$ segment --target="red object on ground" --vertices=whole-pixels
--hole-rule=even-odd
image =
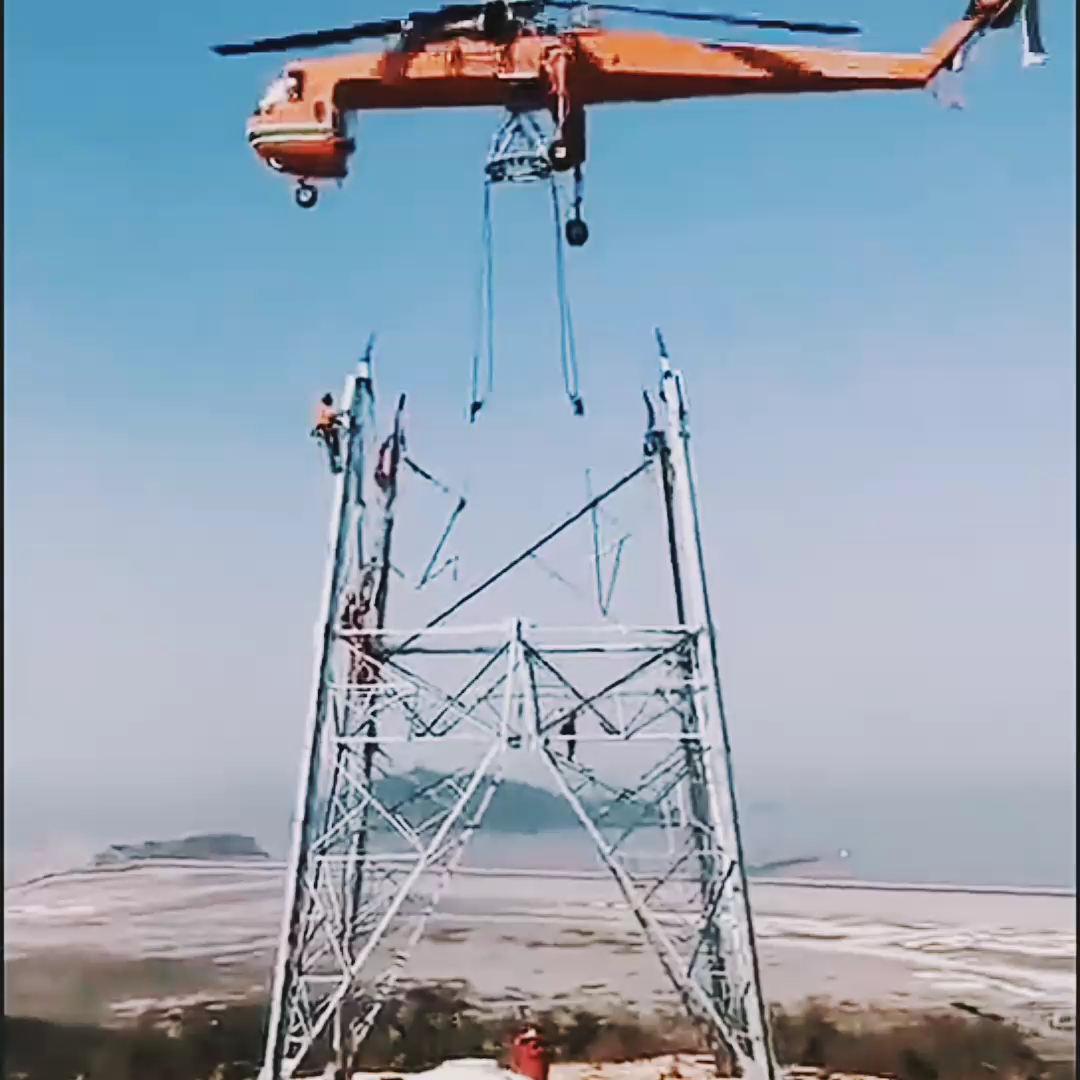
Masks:
[[[548,1080],[550,1065],[549,1055],[537,1028],[530,1027],[521,1032],[514,1038],[511,1048],[509,1066],[512,1071],[531,1080]]]

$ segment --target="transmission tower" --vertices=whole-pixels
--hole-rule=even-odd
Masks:
[[[386,598],[394,570],[390,555],[400,474],[406,457],[400,400],[390,435],[379,444],[374,432],[374,397],[369,356],[345,385],[343,467],[337,478],[313,679],[262,1080],[281,1080],[335,1058],[340,1068],[373,1026],[455,874],[468,873],[461,865],[469,840],[483,825],[507,766],[529,763],[567,803],[683,1005],[712,1035],[719,1056],[749,1080],[772,1080],[777,1075],[770,1048],[740,837],[713,624],[703,560],[683,379],[670,368],[662,342],[657,407],[649,400],[643,455],[628,472],[415,631],[386,628]],[[529,562],[570,530],[597,526],[597,514],[623,491],[646,484],[673,598],[673,620],[654,626],[604,624],[582,629],[543,627],[512,617],[494,626],[471,626],[458,621],[471,602]],[[661,826],[669,840],[663,853],[644,856],[633,837]],[[438,762],[436,771],[415,771],[423,760]]]

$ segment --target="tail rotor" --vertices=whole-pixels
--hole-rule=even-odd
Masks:
[[[1023,47],[1022,64],[1024,68],[1045,64],[1048,56],[1041,33],[1039,11],[1039,0],[1013,0],[998,7],[993,0],[970,0],[966,16],[967,19],[977,19],[989,9],[992,14],[988,21],[983,22],[975,34],[960,47],[952,57],[948,67],[954,74],[964,69],[966,59],[972,48],[982,36],[988,32],[1010,29],[1019,22],[1021,30]]]
[[[1023,67],[1042,65],[1048,57],[1040,31],[1039,0],[1017,0],[1014,4],[1008,5],[1002,13],[990,23],[990,28],[995,30],[1011,28],[1019,21],[1021,29],[1023,45]]]

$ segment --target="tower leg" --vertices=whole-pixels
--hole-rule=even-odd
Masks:
[[[698,860],[700,894],[707,915],[702,944],[706,957],[708,991],[726,1028],[718,1033],[744,1076],[772,1080],[776,1073],[768,1032],[767,1008],[763,997],[734,788],[730,746],[720,684],[715,627],[712,618],[703,555],[690,446],[686,397],[681,374],[671,371],[662,343],[661,393],[664,429],[660,452],[662,484],[669,549],[679,622],[695,630],[694,640],[680,660],[687,679],[686,727],[700,732],[700,741],[686,743],[689,808]]]
[[[290,1004],[300,992],[294,956],[303,949],[304,921],[308,903],[305,886],[310,870],[310,843],[320,815],[319,764],[328,712],[327,679],[333,663],[333,629],[339,617],[345,586],[351,528],[356,528],[350,508],[360,502],[359,478],[362,474],[364,425],[371,392],[370,365],[347,380],[342,411],[346,420],[345,445],[341,471],[337,474],[334,509],[331,521],[330,543],[319,618],[319,634],[306,732],[304,757],[294,814],[283,922],[273,980],[265,1057],[260,1080],[279,1080],[288,1073],[283,1072],[290,1034]]]
[[[495,765],[506,738],[497,720],[474,715],[504,685],[515,686],[515,652],[505,644],[486,667],[490,686],[468,699],[447,695],[401,668],[387,655],[383,628],[397,462],[400,458],[400,412],[394,435],[373,455],[366,425],[371,385],[355,378],[346,388],[349,440],[335,505],[312,700],[287,883],[285,912],[274,980],[263,1072],[263,1080],[286,1080],[301,1065],[329,1059],[343,1069],[395,981],[411,947],[419,940],[444,882],[488,806],[499,776]],[[448,738],[467,726],[462,749],[469,759],[434,783],[423,781],[386,793],[376,761],[390,747]],[[361,479],[374,459],[374,490],[362,498]],[[360,974],[374,973],[358,998]],[[414,928],[403,945],[400,930],[411,921]],[[371,842],[375,826],[380,825],[379,843]],[[500,659],[511,667],[498,675]]]

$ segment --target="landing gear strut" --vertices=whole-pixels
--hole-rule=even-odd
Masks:
[[[581,216],[581,208],[583,192],[583,178],[581,166],[574,166],[574,190],[572,215],[565,223],[565,235],[567,243],[572,247],[581,247],[586,243],[589,237],[588,227]]]
[[[307,209],[314,207],[318,199],[318,189],[305,181],[301,181],[296,188],[294,197],[297,205],[302,208]]]

